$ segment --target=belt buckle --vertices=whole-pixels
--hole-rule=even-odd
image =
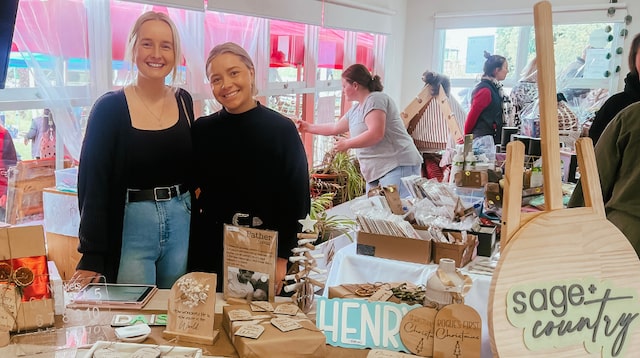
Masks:
[[[153,189],[155,202],[156,201],[167,201],[171,200],[172,197],[171,192],[171,187],[157,187]],[[166,195],[165,196],[161,195],[165,192],[162,191],[166,191]],[[161,194],[159,198],[159,193]]]
[[[244,226],[248,227],[250,226],[248,222],[246,224],[245,221],[248,221],[249,216],[248,214],[240,213],[235,213],[232,218],[232,225],[237,226]],[[242,221],[242,223],[239,222]]]

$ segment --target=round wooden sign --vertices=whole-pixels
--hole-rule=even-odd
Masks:
[[[503,214],[503,250],[491,282],[489,309],[489,326],[493,355],[503,357],[640,357],[640,281],[636,276],[640,269],[640,262],[633,247],[621,232],[606,219],[598,173],[593,148],[588,138],[576,141],[585,201],[588,207],[563,209],[560,182],[560,160],[558,150],[558,131],[551,5],[547,0],[534,5],[534,16],[539,88],[545,204],[546,212],[520,218],[521,188],[505,186],[505,204]],[[524,161],[522,148],[518,163],[508,163],[516,147],[510,142],[507,153],[507,171],[521,167]],[[506,182],[521,180],[521,176],[507,177]]]
[[[432,356],[433,352],[435,317],[438,312],[434,308],[422,307],[409,311],[403,318],[401,322],[399,334],[402,342],[410,352],[416,355],[428,357]]]
[[[482,325],[482,321],[477,311],[471,307],[463,304],[451,304],[442,308],[436,315],[435,336],[433,347],[433,358],[480,358],[481,354]]]
[[[552,340],[563,339],[570,344],[570,336],[586,335],[590,341],[593,336],[608,351],[617,349],[613,341],[618,337],[623,338],[624,356],[640,356],[640,328],[624,326],[619,320],[630,319],[626,314],[637,312],[640,283],[635,274],[640,271],[640,262],[634,250],[622,233],[608,221],[588,212],[589,208],[576,208],[541,214],[518,230],[504,251],[495,271],[491,285],[489,309],[489,326],[493,350],[499,357],[584,356],[588,353],[581,339],[566,347],[553,346]],[[616,332],[608,336],[604,334],[605,319],[610,319],[616,327],[608,324],[610,332]],[[629,297],[628,289],[635,291],[635,299],[612,299],[616,297]],[[588,318],[590,326],[597,324],[597,332],[583,325]],[[515,318],[515,311],[520,312],[522,318]],[[601,306],[603,315],[598,318]],[[586,304],[590,301],[601,303]],[[593,353],[600,350],[594,347]]]

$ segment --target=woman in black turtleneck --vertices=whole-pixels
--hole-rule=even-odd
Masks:
[[[613,95],[608,99],[597,112],[589,131],[589,137],[593,139],[593,144],[595,145],[603,131],[612,119],[624,108],[633,103],[640,101],[640,34],[637,34],[632,41],[628,60],[630,70],[625,79],[625,86],[623,91]]]

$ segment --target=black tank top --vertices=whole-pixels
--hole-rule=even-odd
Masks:
[[[173,126],[160,130],[143,130],[131,127],[128,133],[127,144],[128,149],[127,164],[127,187],[133,189],[148,189],[156,187],[169,186],[179,184],[185,184],[190,175],[192,154],[191,131],[190,125],[179,100],[178,99],[179,119]]]

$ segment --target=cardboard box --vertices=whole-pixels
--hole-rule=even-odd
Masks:
[[[240,358],[285,357],[314,357],[323,358],[327,356],[326,347],[326,336],[300,310],[296,316],[288,316],[304,327],[287,332],[282,332],[270,323],[271,319],[277,317],[271,312],[251,312],[250,305],[228,305],[223,307],[223,328],[227,333]],[[232,322],[229,317],[229,311],[242,310],[248,311],[257,318],[251,322],[263,326],[266,330],[256,339],[241,337],[234,334],[246,321],[238,321]],[[275,308],[279,304],[274,304]]]
[[[488,174],[486,170],[480,170],[482,171],[474,170],[464,170],[455,174],[454,179],[456,186],[477,188],[481,188],[485,186],[488,181]]]
[[[384,235],[358,231],[357,236],[357,254],[377,257],[424,264],[429,264],[431,261],[431,241],[409,238]]]
[[[6,276],[4,282],[0,284],[0,292],[3,298],[4,310],[0,310],[0,325],[13,332],[17,332],[53,326],[54,322],[54,306],[49,279],[45,245],[44,232],[41,225],[31,226],[0,228],[0,262],[2,275]]]
[[[476,248],[478,244],[478,240],[477,236],[469,233],[467,235],[467,241],[466,245],[450,243],[437,242],[433,241],[433,257],[434,263],[438,264],[441,258],[448,258],[453,259],[456,263],[456,267],[460,268],[468,264],[476,255]],[[462,234],[458,231],[443,231],[445,234],[450,233],[459,240]]]
[[[79,242],[78,236],[72,236],[62,235],[50,232],[46,232],[47,252],[48,259],[54,262],[57,268],[61,278],[65,281],[70,280],[75,272],[78,263],[82,256],[77,250]]]
[[[490,257],[495,249],[496,237],[496,227],[490,226],[481,226],[479,231],[470,232],[478,237],[477,255],[480,256]]]

